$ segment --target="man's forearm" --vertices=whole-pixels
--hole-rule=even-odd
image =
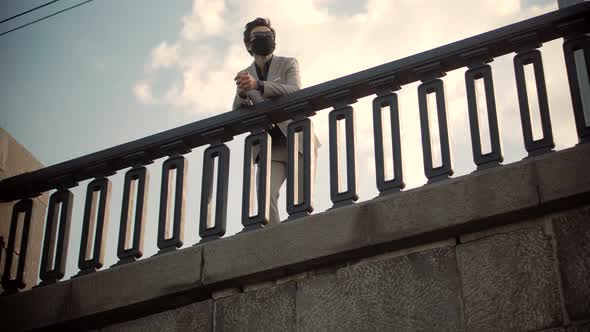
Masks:
[[[264,97],[272,97],[279,96],[291,93],[296,91],[300,89],[300,88],[301,87],[296,84],[284,84],[272,82],[265,82]]]

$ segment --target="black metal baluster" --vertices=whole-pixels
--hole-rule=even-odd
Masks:
[[[143,233],[145,225],[145,217],[146,213],[149,178],[149,173],[147,168],[143,166],[136,166],[125,173],[121,213],[117,251],[117,256],[120,260],[116,265],[132,262],[143,256]],[[135,187],[137,188],[136,199],[131,198],[132,181],[136,181]],[[135,213],[133,221],[131,219],[132,204],[135,200]],[[130,248],[125,248],[130,236],[132,240],[132,244]],[[133,224],[133,234],[129,234],[131,224]]]
[[[158,225],[158,236],[157,245],[159,249],[159,254],[175,250],[183,245],[184,223],[184,205],[186,186],[185,178],[187,169],[187,160],[181,155],[172,152],[170,156],[162,165],[162,174],[160,196],[160,205]],[[174,188],[175,195],[174,196],[172,222],[170,226],[172,229],[172,233],[171,237],[167,238],[166,230],[168,221],[168,203],[170,191],[170,186],[169,175],[172,170],[176,170],[176,174]]]
[[[49,201],[42,253],[40,272],[39,276],[42,281],[39,286],[55,283],[63,278],[65,273],[69,243],[70,228],[74,194],[69,190],[62,188],[52,194]],[[59,221],[57,218],[59,214]]]
[[[104,265],[104,258],[107,232],[105,231],[108,225],[108,217],[110,200],[111,186],[110,180],[105,177],[100,177],[88,183],[85,204],[82,234],[78,264],[80,271],[76,276],[79,276],[99,270]],[[90,232],[92,232],[91,227],[96,221],[94,233],[92,234],[94,239],[92,248],[88,244]],[[93,197],[94,192],[99,192],[98,202],[94,202]],[[94,211],[98,203],[98,208],[96,218],[94,222]],[[85,258],[92,252],[92,256],[88,259]]]
[[[218,142],[205,150],[204,155],[202,181],[199,234],[202,239],[201,242],[222,238],[226,230],[227,204],[229,178],[229,172],[230,150],[225,144]],[[213,227],[208,227],[212,218],[211,200],[215,199],[215,216],[213,220]],[[214,167],[214,159],[217,158],[217,179],[213,179]],[[212,198],[214,181],[217,185],[216,190],[216,197]]]
[[[516,82],[524,143],[526,149],[529,157],[546,153],[552,151],[555,146],[553,138],[547,94],[541,55],[539,50],[534,49],[518,53],[514,58],[514,63]],[[530,110],[530,106],[528,102],[528,95],[526,87],[526,80],[524,70],[524,66],[528,64],[533,64],[537,94],[543,137],[534,141],[532,130]]]
[[[472,67],[466,71],[465,76],[469,118],[473,157],[478,170],[496,166],[500,164],[503,160],[500,141],[494,90],[491,66],[484,64]],[[477,96],[475,86],[475,80],[483,78],[487,115],[487,121],[489,130],[491,151],[485,154],[482,153],[482,149],[479,120],[477,104]]]
[[[423,151],[424,170],[429,183],[440,181],[449,178],[453,173],[451,161],[447,114],[446,109],[446,101],[443,81],[440,79],[432,79],[420,84],[418,88],[419,106],[419,110]],[[436,97],[437,113],[442,165],[438,167],[433,166],[430,126],[429,122],[427,96],[429,93],[434,93]]]
[[[270,206],[270,174],[272,137],[262,129],[248,136],[245,141],[244,158],[243,188],[242,199],[242,224],[244,227],[244,231],[260,228],[268,224],[269,220]],[[254,216],[250,216],[250,210],[253,203],[251,199],[255,190],[257,197],[257,211]],[[254,166],[256,162],[254,158],[258,158],[259,175],[253,174]],[[255,187],[253,179],[257,179],[257,184]]]
[[[564,54],[573,108],[574,116],[579,143],[585,143],[590,142],[590,110],[587,110],[587,113],[584,112],[583,95],[581,89],[580,81],[585,78],[579,76],[579,74],[584,75],[587,82],[590,78],[590,37],[586,35],[578,35],[580,36],[566,38],[563,47]],[[586,72],[579,71],[577,67],[581,65],[576,62],[575,51],[583,51]],[[590,105],[585,106],[590,108]]]
[[[287,200],[287,211],[289,215],[288,220],[290,220],[309,215],[313,210],[313,194],[314,190],[312,181],[315,168],[315,156],[313,152],[313,124],[309,118],[303,114],[298,114],[294,121],[289,124],[287,137],[288,153]],[[299,149],[299,143],[296,139],[296,133],[301,133],[303,142],[303,150]],[[297,159],[302,157],[298,154],[302,154],[303,160],[303,169],[300,169]],[[297,194],[301,200],[295,200]],[[302,182],[298,177],[303,176]],[[298,187],[302,184],[303,188]]]
[[[330,144],[329,148],[330,158],[330,193],[333,204],[332,208],[335,208],[351,204],[358,200],[357,184],[356,149],[356,133],[354,119],[353,107],[347,105],[346,102],[336,106],[329,114],[329,140]],[[345,121],[345,127],[346,169],[347,189],[341,192],[340,181],[341,171],[339,167],[339,149],[341,142],[339,142],[339,132],[338,121]]]
[[[395,93],[388,91],[373,99],[373,116],[374,138],[376,178],[376,184],[381,196],[386,194],[398,192],[406,186],[403,180],[403,170],[401,146],[401,137],[399,113],[398,99]],[[382,108],[389,106],[390,122],[391,135],[393,167],[393,178],[389,180],[385,180],[385,165],[383,137]]]
[[[19,291],[17,290],[27,287],[24,278],[24,273],[26,262],[30,226],[32,214],[33,201],[30,199],[22,199],[13,206],[10,228],[8,242],[7,242],[5,263],[4,270],[2,277],[2,286],[4,290],[3,295],[13,294]],[[19,214],[24,213],[21,236],[20,237],[20,248],[16,248],[16,242]],[[15,279],[11,279],[13,260],[18,259]],[[19,258],[14,258],[16,254]]]

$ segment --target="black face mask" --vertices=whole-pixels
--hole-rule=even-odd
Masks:
[[[265,56],[269,55],[274,52],[275,48],[275,39],[268,35],[261,35],[255,37],[251,42],[251,48],[252,52],[258,55]]]

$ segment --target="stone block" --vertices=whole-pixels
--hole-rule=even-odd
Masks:
[[[566,329],[566,332],[590,332],[590,323],[585,323],[587,324],[583,324],[571,326]]]
[[[73,279],[72,292],[72,305],[71,312],[72,318],[81,317],[91,314],[129,305],[156,298],[165,295],[169,295],[201,286],[201,273],[202,247],[191,247],[152,257],[132,263],[114,267],[101,271]]]
[[[67,318],[70,305],[71,305],[71,281],[65,281],[60,283],[34,288],[28,291],[7,296],[0,296],[0,310],[1,314],[2,328],[7,331],[25,331],[53,325]]]
[[[562,281],[566,308],[572,320],[586,319],[590,319],[590,206],[568,211],[560,214],[552,218],[554,232],[556,239],[557,254]]]
[[[521,222],[514,223],[502,226],[485,229],[484,230],[471,233],[463,234],[459,236],[460,242],[463,243],[474,241],[492,236],[498,234],[505,233],[509,233],[520,230],[524,229],[533,228],[544,227],[547,219],[539,218],[531,219]]]
[[[558,280],[554,269],[555,263],[550,238],[544,234],[541,226],[533,228],[523,229],[508,233],[495,235],[457,246],[457,257],[462,281],[465,321],[467,331],[531,331],[557,327],[563,321],[558,286]]]
[[[588,169],[590,169],[590,144],[582,144],[571,148],[535,158],[535,172],[538,179],[540,199],[542,203],[564,198],[577,194],[586,193],[590,193],[590,176],[588,176]]]
[[[365,216],[365,209],[355,205],[314,215],[297,220],[289,221],[262,229],[239,234],[231,237],[204,244],[204,285],[231,279],[311,260],[367,246],[366,224],[370,222]]]
[[[213,300],[199,302],[171,310],[152,315],[135,320],[109,326],[99,330],[105,332],[173,332],[196,331],[213,331]]]
[[[422,330],[443,331],[462,331],[460,308],[460,285],[453,246],[415,253],[405,256],[365,262],[342,268],[333,273],[324,274],[298,281],[297,294],[297,319],[298,329],[302,331],[402,331]]]
[[[241,288],[237,287],[231,287],[233,288],[228,288],[215,291],[212,292],[211,297],[216,300],[222,298],[235,295],[241,293]]]
[[[370,228],[371,243],[379,243],[398,240],[450,227],[457,227],[479,219],[486,218],[537,206],[539,202],[537,194],[535,180],[532,173],[533,167],[529,161],[523,161],[518,163],[487,170],[439,183],[428,185],[392,196],[372,200],[367,210],[367,220],[370,220]]]
[[[295,306],[296,284],[292,282],[269,288],[265,288],[215,300],[215,331],[296,331],[296,317]]]
[[[8,313],[3,322],[9,326],[14,324],[26,327],[22,329],[33,329],[89,316],[94,314],[128,306],[165,296],[170,295],[202,286],[201,281],[201,271],[202,251],[201,247],[191,247],[177,251],[160,255],[128,264],[115,267],[54,284],[35,288],[30,291],[8,296],[0,297],[0,313]]]

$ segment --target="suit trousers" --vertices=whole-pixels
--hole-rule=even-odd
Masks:
[[[279,212],[278,201],[280,194],[280,189],[287,178],[288,174],[287,162],[280,160],[272,160],[270,170],[271,171],[270,178],[270,203],[269,201],[270,209],[269,224],[279,224],[281,220]],[[303,169],[303,157],[300,153],[298,160],[298,165],[299,169]],[[299,182],[298,187],[303,189],[303,176],[299,176]],[[299,190],[298,201],[303,200],[303,190]],[[260,172],[259,168],[256,175],[257,177],[257,191],[259,189],[258,185],[259,181]],[[316,178],[312,177],[312,184],[315,179]]]

